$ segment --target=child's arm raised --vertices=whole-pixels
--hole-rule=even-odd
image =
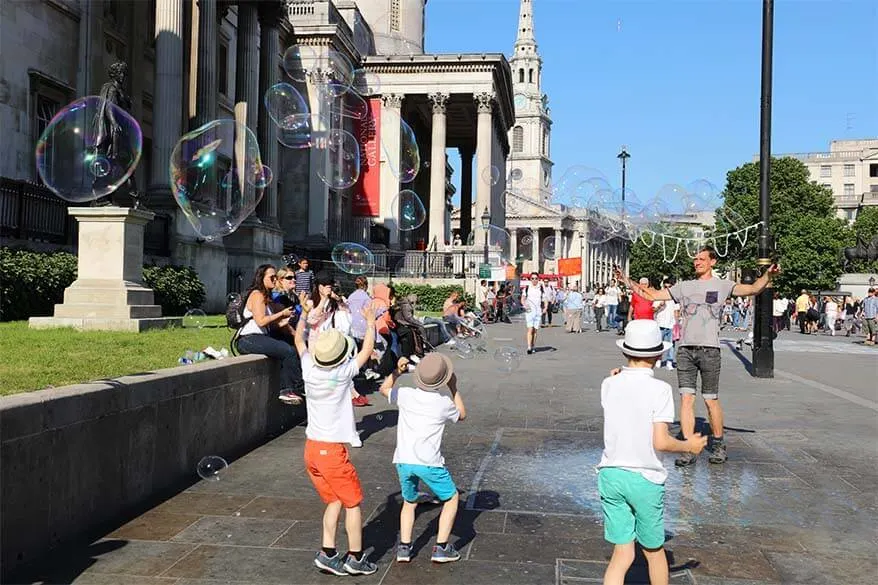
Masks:
[[[403,357],[398,360],[397,366],[384,381],[378,391],[385,397],[389,398],[392,390],[395,385],[396,381],[401,375],[407,371],[409,362],[407,358]]]
[[[451,393],[455,405],[459,413],[458,423],[466,418],[466,409],[464,403],[457,387],[457,379],[456,374],[452,374],[452,376],[448,383],[448,387]]]
[[[677,439],[669,434],[668,427],[668,423],[660,422],[653,422],[653,445],[655,449],[660,451],[684,453],[689,452],[697,455],[705,448],[707,441],[707,437],[703,437],[700,433],[695,433],[690,437],[683,441]]]
[[[294,344],[300,359],[308,349],[304,339],[304,334],[306,323],[306,317],[309,309],[304,309],[298,321],[294,337]]]
[[[376,331],[375,323],[376,317],[375,307],[370,303],[363,307],[361,313],[366,321],[366,333],[363,342],[362,348],[356,356],[356,363],[358,368],[362,368],[371,358],[374,346]]]

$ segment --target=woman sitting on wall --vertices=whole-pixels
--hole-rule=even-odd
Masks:
[[[289,329],[290,318],[294,313],[292,306],[273,313],[270,307],[272,291],[277,281],[276,268],[270,264],[263,264],[258,267],[247,295],[246,304],[243,313],[246,322],[240,330],[236,344],[238,352],[242,354],[262,354],[280,361],[280,388],[279,399],[285,403],[293,405],[301,404],[303,400],[304,386],[299,358],[297,352],[289,343],[272,337],[270,333],[272,326],[279,330]],[[292,336],[292,331],[287,331],[288,335]]]

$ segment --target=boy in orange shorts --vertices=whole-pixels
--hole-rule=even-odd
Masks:
[[[335,329],[328,329],[312,340],[308,348],[304,340],[305,314],[300,318],[295,335],[295,345],[300,356],[305,387],[307,412],[306,442],[304,456],[307,472],[320,497],[326,505],[323,521],[322,550],[317,553],[314,563],[320,570],[336,575],[367,575],[377,572],[377,565],[366,559],[362,544],[362,515],[360,505],[363,499],[362,488],[355,468],[349,459],[347,443],[358,442],[353,409],[350,397],[353,386],[353,379],[370,358],[374,347],[375,333],[375,311],[369,304],[361,311],[366,321],[366,332],[361,349],[354,357],[355,341]],[[336,531],[342,508],[345,508],[345,525],[349,549],[347,555],[342,555],[335,549]]]

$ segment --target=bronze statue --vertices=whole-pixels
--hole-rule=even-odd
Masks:
[[[127,63],[119,61],[109,66],[108,71],[109,80],[103,84],[99,94],[100,106],[93,123],[96,137],[95,154],[111,160],[119,154],[119,144],[123,130],[116,118],[111,104],[129,112],[131,107],[131,101],[125,90],[125,84],[128,72]],[[126,188],[134,209],[140,209],[142,205],[140,195],[136,190],[133,172],[124,185],[119,187],[118,192]],[[106,197],[95,201],[94,205],[110,205],[114,203],[113,192]],[[115,202],[120,205],[120,198],[116,197]]]
[[[846,272],[852,260],[860,260],[873,261],[878,260],[878,235],[872,238],[871,243],[867,243],[858,233],[857,238],[857,245],[854,247],[846,247],[841,250],[841,256],[842,270]]]

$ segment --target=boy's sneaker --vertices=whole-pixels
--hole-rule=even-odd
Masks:
[[[431,558],[431,561],[435,563],[445,563],[457,561],[461,558],[460,554],[450,542],[444,548],[438,545],[434,545]]]
[[[679,457],[675,459],[675,465],[679,467],[686,467],[692,465],[696,462],[696,455],[692,453],[684,453]]]
[[[399,544],[397,548],[397,554],[396,558],[397,562],[411,562],[411,544]]]
[[[357,560],[354,556],[348,554],[344,561],[343,567],[347,574],[356,575],[369,575],[375,573],[377,570],[377,564],[370,562],[364,554],[361,560]]]
[[[673,362],[669,361],[667,362],[666,363],[666,369],[670,371],[673,371],[675,368]]]
[[[529,355],[533,354],[533,350],[532,348],[528,348],[526,352],[527,354],[528,355]]]
[[[724,442],[717,442],[716,444],[715,442],[708,458],[709,462],[713,464],[722,464],[726,462],[727,458],[727,451],[726,446]]]
[[[330,557],[320,550],[317,554],[314,560],[314,565],[321,570],[337,576],[344,576],[348,574],[341,554],[337,553],[334,556]]]

